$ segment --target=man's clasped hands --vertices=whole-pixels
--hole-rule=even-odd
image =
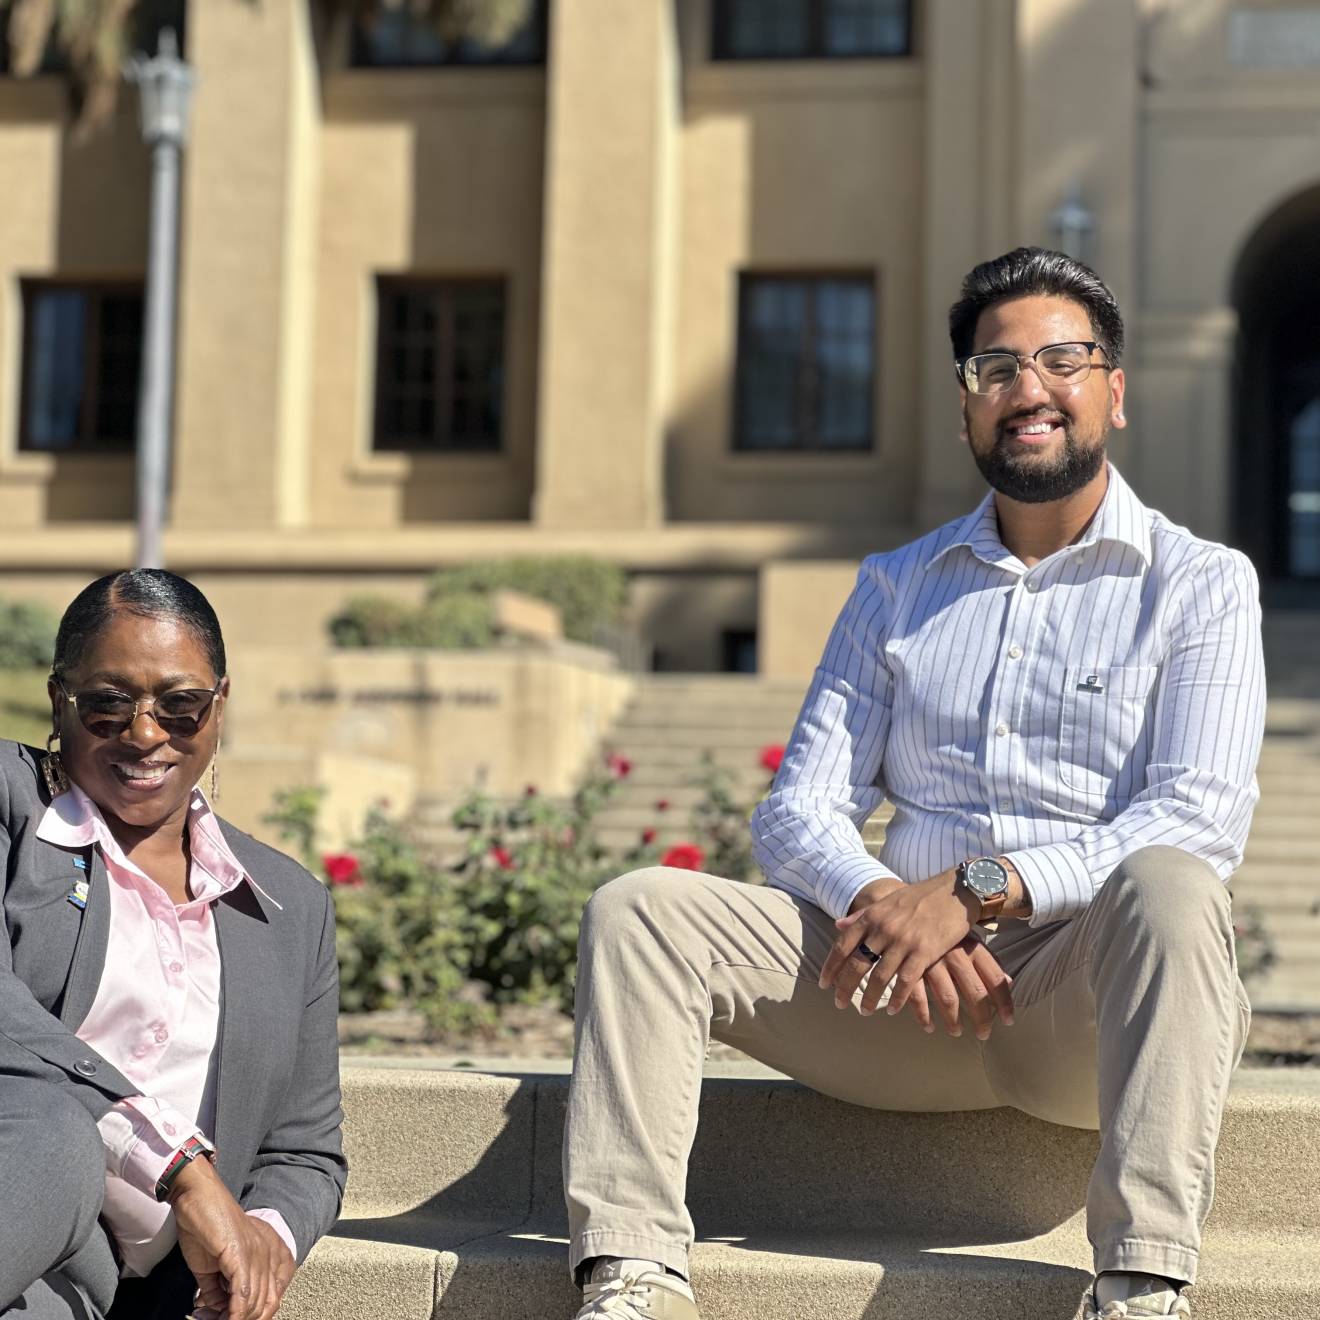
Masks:
[[[995,1018],[1007,1026],[1013,1023],[1012,981],[977,932],[978,903],[958,886],[956,872],[952,869],[912,885],[887,876],[869,883],[854,898],[848,915],[835,921],[839,934],[823,965],[819,983],[822,989],[834,988],[836,1007],[847,1008],[864,978],[867,983],[858,1007],[865,1016],[876,1012],[885,989],[893,982],[886,1011],[893,1016],[908,1005],[925,1031],[934,1032],[936,1012],[950,1035],[961,1036],[960,1005],[964,1007],[977,1038],[988,1039]],[[880,956],[873,964],[868,950]]]

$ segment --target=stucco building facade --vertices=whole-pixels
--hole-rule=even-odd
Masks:
[[[1057,210],[1071,195],[1085,207],[1087,256],[1118,294],[1129,321],[1130,429],[1114,437],[1114,455],[1143,498],[1199,531],[1247,548],[1279,604],[1307,606],[1320,583],[1320,107],[1320,4],[1170,0],[913,0],[913,4],[756,3],[789,16],[767,27],[736,0],[549,0],[538,37],[514,62],[392,64],[363,55],[348,27],[321,28],[303,0],[190,0],[185,45],[199,82],[185,163],[172,493],[166,560],[212,593],[236,645],[307,640],[350,592],[373,589],[414,598],[434,566],[491,556],[586,552],[617,560],[632,573],[634,622],[667,668],[749,665],[759,636],[783,640],[837,574],[810,571],[898,543],[970,507],[982,486],[962,447],[944,312],[971,264],[1021,242],[1058,243]],[[150,170],[128,95],[114,123],[86,144],[74,141],[63,80],[0,78],[0,568],[4,594],[63,602],[89,577],[132,559],[133,453],[109,429],[133,402],[113,395],[115,363],[133,362],[131,297],[145,269]],[[56,407],[76,348],[90,423]]]

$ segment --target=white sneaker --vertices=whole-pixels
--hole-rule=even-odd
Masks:
[[[1174,1317],[1180,1320],[1189,1320],[1191,1313],[1190,1303],[1184,1293],[1177,1294],[1170,1303],[1166,1300],[1170,1294],[1167,1288],[1157,1293],[1141,1293],[1124,1300],[1112,1300],[1101,1309],[1096,1299],[1095,1283],[1084,1299],[1084,1320],[1145,1320],[1149,1317]]]
[[[654,1263],[635,1260],[619,1260],[600,1265],[594,1270],[592,1280],[584,1287],[584,1304],[575,1320],[670,1320],[700,1320],[691,1288],[683,1279],[656,1269]]]

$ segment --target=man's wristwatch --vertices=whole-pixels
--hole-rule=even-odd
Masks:
[[[195,1159],[202,1157],[214,1162],[216,1147],[202,1136],[196,1135],[187,1139],[170,1161],[155,1185],[155,1196],[157,1201],[162,1202],[167,1199],[174,1183],[183,1169]]]
[[[1007,868],[994,857],[983,856],[960,863],[956,870],[957,883],[981,905],[976,925],[996,919],[1006,903],[1010,877]]]

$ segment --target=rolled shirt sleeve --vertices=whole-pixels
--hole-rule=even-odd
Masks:
[[[1250,561],[1237,551],[1220,550],[1184,587],[1169,650],[1161,665],[1153,700],[1154,734],[1142,788],[1113,820],[1088,826],[1071,839],[1005,853],[1021,877],[1032,904],[1032,926],[1071,918],[1085,909],[1114,868],[1137,849],[1157,844],[1179,848],[1207,862],[1226,881],[1241,863],[1258,792],[1255,771],[1265,728],[1265,683],[1258,581]]]
[[[858,891],[876,879],[899,877],[866,851],[859,828],[885,799],[881,770],[892,707],[892,682],[884,660],[884,642],[894,598],[878,555],[864,561],[855,586],[833,628],[806,697],[769,796],[755,809],[751,821],[753,855],[771,884],[815,903],[833,917],[845,915]]]

